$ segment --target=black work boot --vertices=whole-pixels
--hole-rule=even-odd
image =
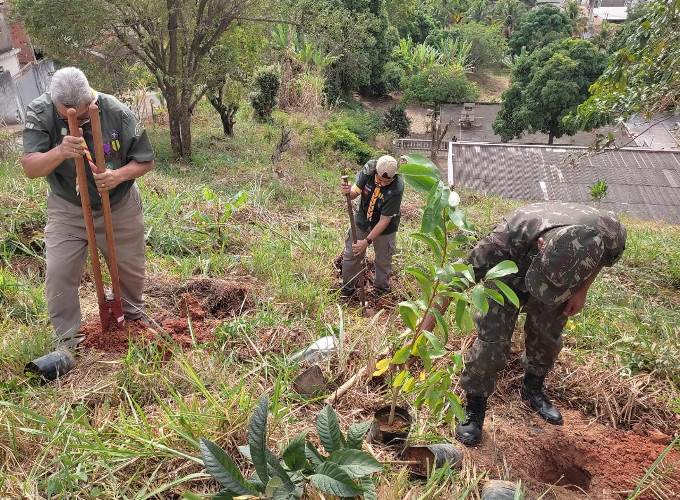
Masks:
[[[476,396],[467,396],[466,417],[465,421],[461,422],[457,425],[455,435],[457,440],[467,446],[472,446],[478,444],[481,439],[484,420],[487,403],[487,398]]]
[[[529,374],[525,374],[521,390],[522,399],[526,400],[531,407],[545,420],[550,423],[556,425],[563,425],[563,418],[560,412],[552,403],[543,391],[544,381],[545,377],[538,376]]]

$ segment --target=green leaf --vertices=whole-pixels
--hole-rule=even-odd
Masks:
[[[381,464],[376,460],[371,455],[364,451],[354,449],[346,448],[333,453],[328,457],[328,461],[336,463],[353,479],[364,477],[382,470]]]
[[[436,260],[439,261],[441,260],[443,254],[443,250],[439,244],[431,235],[420,232],[412,233],[412,237],[425,243],[429,246]]]
[[[505,283],[499,280],[493,280],[493,282],[499,289],[516,308],[520,308],[520,302],[518,297],[514,291]]]
[[[267,484],[265,488],[265,497],[269,498],[273,498],[276,491],[277,490],[283,487],[283,481],[278,477],[272,477]]]
[[[401,391],[405,393],[409,393],[413,388],[415,384],[416,380],[413,376],[409,376],[407,380],[404,383],[401,388]]]
[[[435,358],[440,357],[446,354],[446,350],[444,346],[435,335],[428,331],[424,331],[423,333],[430,343],[432,345],[433,351],[430,352],[430,357]]]
[[[248,434],[248,443],[253,464],[258,475],[263,484],[267,484],[269,480],[269,474],[267,466],[267,427],[268,405],[268,398],[265,394],[260,400],[250,420]]]
[[[364,422],[351,424],[348,430],[347,435],[347,448],[361,449],[362,444],[364,439],[372,424],[372,421],[368,421]]]
[[[184,500],[205,500],[205,497],[196,494],[191,492],[183,492],[181,498]],[[231,500],[233,497],[233,495],[229,494],[230,495],[229,497],[225,497],[224,500]],[[216,496],[211,497],[214,499],[215,497]]]
[[[416,267],[410,267],[405,269],[405,271],[415,277],[419,285],[428,301],[432,294],[432,281],[430,277],[421,269]]]
[[[393,356],[391,362],[394,365],[399,365],[405,363],[409,358],[411,354],[411,345],[407,344],[397,351]]]
[[[400,387],[406,378],[406,376],[410,373],[406,370],[403,370],[397,374],[392,382],[392,387]]]
[[[448,206],[452,208],[454,208],[458,206],[460,202],[460,197],[457,192],[453,191],[450,191],[448,198]]]
[[[518,272],[517,265],[512,261],[508,260],[504,260],[496,265],[485,274],[485,279],[494,279]]]
[[[429,311],[435,318],[437,326],[440,332],[444,337],[444,343],[448,342],[449,335],[449,331],[448,324],[438,309],[433,308]]]
[[[311,442],[306,441],[305,446],[305,453],[306,457],[309,461],[314,467],[319,467],[324,463],[325,459]]]
[[[358,481],[363,491],[363,500],[378,500],[375,482],[374,479],[370,477],[362,478]]]
[[[454,225],[460,229],[466,229],[465,213],[459,209],[449,209],[449,218]]]
[[[488,301],[484,293],[484,288],[480,285],[476,285],[472,290],[471,294],[471,298],[473,305],[483,314],[487,314],[489,307]]]
[[[331,453],[344,447],[344,440],[338,422],[336,414],[330,405],[326,405],[321,411],[317,418],[317,428],[320,439],[327,453]]]
[[[291,441],[283,452],[281,457],[290,470],[301,470],[306,467],[307,463],[305,452],[306,433],[302,433]]]
[[[323,492],[340,497],[353,497],[362,493],[358,486],[344,470],[336,463],[327,461],[322,466],[317,469],[316,473],[309,477],[311,483]]]
[[[233,500],[234,498],[234,494],[226,490],[222,490],[211,497],[211,500]],[[205,497],[196,497],[202,500]],[[192,498],[190,497],[182,497],[185,498]]]
[[[416,189],[423,192],[427,192],[431,190],[432,186],[437,184],[441,177],[441,173],[437,167],[428,159],[421,155],[414,154],[409,156],[408,162],[400,167],[399,172],[403,177],[407,183]]]
[[[427,342],[419,342],[416,346],[417,353],[423,363],[425,371],[429,371],[432,367],[432,364],[430,352],[427,346]]]
[[[203,461],[207,472],[225,488],[236,495],[247,495],[256,493],[254,489],[245,479],[229,455],[216,444],[208,439],[201,438],[200,443],[200,449]]]
[[[269,466],[273,469],[275,475],[281,479],[285,485],[289,488],[294,488],[294,485],[287,471],[283,467],[280,462],[279,458],[270,451],[266,449],[267,457],[267,462]]]
[[[466,333],[470,331],[474,328],[474,323],[470,314],[467,302],[459,300],[456,305],[456,311],[455,315],[456,323],[463,333]]]
[[[497,291],[487,287],[485,287],[484,290],[485,295],[493,300],[497,303],[501,305],[504,305],[504,300],[503,295],[498,292]]]
[[[402,319],[405,325],[413,331],[416,330],[419,317],[418,308],[416,305],[408,301],[404,301],[399,304],[399,312]]]
[[[431,190],[426,201],[426,205],[423,213],[421,225],[421,232],[427,234],[432,233],[438,222],[439,218],[439,210],[441,202],[440,186],[437,183]]]

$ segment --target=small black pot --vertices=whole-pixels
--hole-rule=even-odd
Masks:
[[[297,392],[302,395],[309,396],[325,392],[327,389],[326,381],[320,367],[316,363],[298,375],[293,382],[293,386],[296,391]]]
[[[38,375],[46,382],[52,381],[69,372],[75,365],[75,359],[72,353],[66,349],[59,349],[32,361],[27,364],[24,371]]]
[[[490,480],[484,484],[481,497],[482,500],[514,500],[517,486],[515,482],[500,480]]]
[[[418,446],[409,446],[405,448],[401,455],[403,460],[411,462],[419,462],[416,464],[409,464],[408,466],[412,474],[418,477],[425,478],[429,476],[433,467],[440,468],[447,462],[454,468],[459,468],[462,462],[463,456],[462,451],[456,446],[451,444],[443,443]]]
[[[374,419],[368,435],[368,441],[382,444],[390,446],[404,446],[412,425],[413,419],[409,411],[405,407],[395,406],[395,419],[392,426],[388,426],[388,423],[391,406],[386,406],[377,410],[374,414]]]

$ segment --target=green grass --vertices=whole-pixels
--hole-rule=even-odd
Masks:
[[[208,493],[215,490],[198,460],[197,440],[202,436],[215,440],[234,454],[236,445],[245,441],[245,424],[259,395],[269,390],[273,404],[272,441],[274,445],[312,425],[321,401],[304,402],[291,388],[297,370],[286,357],[315,339],[341,329],[347,345],[376,352],[395,341],[400,327],[394,312],[387,312],[373,325],[356,308],[336,305],[334,258],[341,251],[347,228],[344,202],[339,192],[339,176],[351,166],[339,153],[328,151],[309,157],[306,147],[327,118],[277,113],[273,124],[256,124],[249,120],[247,106],[239,112],[235,138],[224,138],[216,116],[202,103],[195,116],[193,164],[171,162],[167,131],[160,126],[149,130],[158,155],[157,169],[140,181],[147,229],[147,274],[185,279],[197,276],[248,280],[253,283],[254,305],[247,313],[219,324],[213,344],[185,352],[164,343],[133,344],[124,355],[85,352],[74,372],[61,382],[43,386],[21,374],[24,363],[49,350],[50,336],[40,267],[44,265],[42,231],[45,221],[45,182],[25,180],[15,157],[0,163],[0,452],[0,496],[12,498],[167,498],[186,490]],[[656,378],[678,382],[679,341],[680,228],[627,220],[630,244],[622,261],[604,273],[591,290],[587,309],[569,324],[568,345],[583,357],[594,355],[604,363],[634,373],[640,370],[653,372]],[[464,498],[479,493],[480,476],[443,469],[427,483],[411,483],[403,470],[392,466],[381,478],[384,498],[403,498],[409,491],[424,498]],[[418,228],[419,196],[408,190],[405,202],[413,209],[398,235],[399,253],[395,259],[395,283],[406,295],[416,291],[400,270],[426,258],[422,245],[408,236]],[[504,214],[520,204],[466,193],[462,199],[481,236]],[[297,145],[284,158],[283,179],[274,174],[269,159],[279,126],[284,123],[295,131]],[[355,355],[348,346],[344,366],[335,367],[337,383],[368,354]],[[428,442],[441,435],[441,429],[425,418],[419,422],[419,435]],[[338,409],[344,424],[367,416],[343,405]],[[246,203],[230,215],[228,207],[238,192],[248,193]],[[358,112],[348,110],[337,119],[345,120]],[[370,131],[372,121],[369,117],[360,126]]]

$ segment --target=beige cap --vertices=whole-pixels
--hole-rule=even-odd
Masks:
[[[387,178],[392,179],[396,174],[398,169],[398,165],[397,160],[393,157],[389,155],[385,155],[378,158],[376,168],[376,172],[379,177]]]

